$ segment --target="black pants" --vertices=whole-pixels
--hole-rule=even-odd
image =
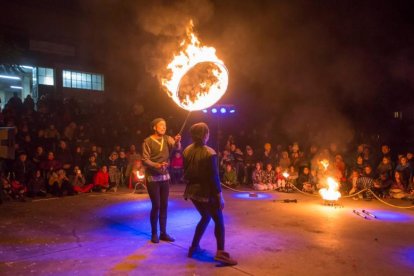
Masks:
[[[215,229],[214,231],[216,239],[217,245],[217,250],[224,250],[225,236],[225,232],[223,216],[222,211],[220,208],[218,200],[214,199],[209,202],[203,202],[192,200],[193,203],[200,214],[201,218],[196,228],[192,243],[192,246],[195,247],[199,246],[199,243],[211,219],[213,219],[215,225]]]
[[[168,181],[150,182],[147,185],[147,189],[152,203],[152,207],[150,215],[151,228],[152,234],[157,234],[157,224],[159,220],[161,234],[166,234],[167,212],[168,205],[169,187],[169,179]]]

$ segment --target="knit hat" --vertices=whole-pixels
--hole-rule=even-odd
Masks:
[[[151,121],[151,129],[155,128],[153,127],[156,126],[159,122],[164,121],[165,123],[165,119],[161,118],[157,118]]]

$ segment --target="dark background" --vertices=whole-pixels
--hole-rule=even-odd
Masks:
[[[230,72],[229,90],[220,102],[237,106],[237,116],[218,119],[196,115],[195,119],[203,118],[239,135],[255,132],[263,139],[285,141],[304,140],[308,142],[326,143],[333,141],[341,143],[375,141],[379,143],[386,142],[406,147],[413,143],[413,99],[414,75],[413,28],[414,18],[412,1],[238,1],[234,0],[136,1],[131,0],[41,1],[16,0],[2,2],[3,14],[0,18],[3,61],[63,64],[78,68],[93,68],[105,74],[106,96],[127,103],[142,102],[147,110],[159,109],[161,114],[170,114],[180,122],[185,116],[185,112],[176,107],[160,87],[159,80],[184,34],[188,21],[193,18],[198,36],[203,44],[217,48],[217,56],[224,61]],[[44,56],[26,51],[29,39],[47,40],[74,46],[76,50],[76,57]],[[393,118],[396,111],[403,113],[403,118]],[[12,50],[13,54],[5,54],[4,49]]]

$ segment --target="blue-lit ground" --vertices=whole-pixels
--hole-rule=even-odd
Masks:
[[[55,275],[230,275],[410,275],[414,269],[414,210],[393,209],[375,201],[369,202],[344,199],[340,202],[345,208],[335,208],[322,205],[322,201],[317,198],[296,194],[272,193],[258,193],[256,198],[247,193],[237,193],[225,191],[226,202],[225,211],[227,249],[240,263],[235,267],[218,267],[214,261],[215,245],[212,221],[200,245],[207,251],[190,260],[186,255],[199,216],[191,204],[182,199],[183,186],[172,187],[168,224],[169,232],[177,239],[176,243],[150,244],[148,216],[151,206],[147,195],[137,195],[122,191],[115,194],[93,194],[23,203],[7,203],[0,206],[0,275],[50,274]],[[367,220],[359,217],[353,213],[354,209],[359,211],[366,210],[378,217]],[[282,203],[282,199],[297,199],[299,203]],[[394,201],[402,205],[409,203],[404,201]]]

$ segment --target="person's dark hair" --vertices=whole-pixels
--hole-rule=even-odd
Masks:
[[[190,130],[190,134],[192,139],[194,143],[199,144],[203,144],[205,138],[209,132],[209,130],[208,125],[203,122],[199,122],[201,123],[197,123],[191,126]]]

